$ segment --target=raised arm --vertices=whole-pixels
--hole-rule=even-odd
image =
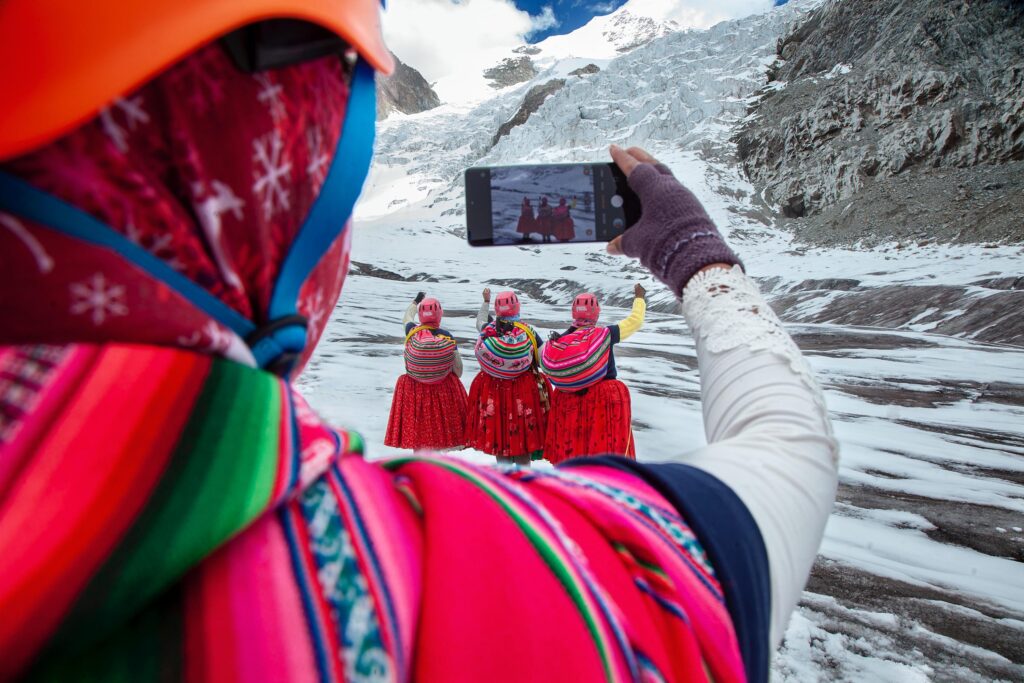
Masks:
[[[416,321],[417,316],[418,304],[415,302],[411,302],[408,306],[405,311],[402,322],[403,328]]]
[[[418,307],[419,303],[426,297],[425,292],[420,291],[407,308],[403,316],[402,325],[407,335],[417,322]]]
[[[476,328],[478,332],[483,330],[484,327],[490,322],[489,317],[490,296],[491,292],[489,288],[485,288],[483,291],[483,299],[476,317]]]
[[[642,286],[637,284],[634,289],[635,297],[630,315],[626,318],[617,324],[619,329],[619,340],[623,341],[639,330],[642,326],[645,319],[646,305],[645,296],[646,292]]]

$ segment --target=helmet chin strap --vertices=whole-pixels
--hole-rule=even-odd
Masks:
[[[375,131],[376,107],[374,72],[369,64],[361,59],[355,65],[343,128],[324,185],[290,248],[278,275],[266,315],[268,321],[264,327],[277,325],[275,329],[252,346],[258,365],[284,376],[290,373],[308,343],[307,321],[296,311],[300,289],[323,255],[346,228],[371,164]]]
[[[289,375],[308,344],[307,320],[296,311],[300,288],[328,248],[345,230],[371,163],[376,115],[374,73],[370,65],[360,59],[355,66],[343,127],[325,183],[291,246],[279,272],[263,324],[258,326],[202,287],[176,271],[166,263],[98,219],[10,174],[0,171],[0,209],[62,234],[112,251],[170,288],[194,306],[245,340],[251,350],[255,365],[285,377]]]

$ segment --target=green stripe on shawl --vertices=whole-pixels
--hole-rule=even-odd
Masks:
[[[163,475],[135,523],[81,595],[46,651],[50,654],[79,651],[113,631],[152,598],[256,518],[268,506],[277,473],[282,404],[281,383],[272,375],[228,361],[214,361]]]
[[[64,683],[68,681],[79,683],[137,683],[142,681],[173,682],[184,680],[182,668],[184,661],[182,634],[184,626],[183,597],[177,589],[168,592],[144,611],[118,630],[116,634],[77,658],[66,658],[59,661],[50,660],[29,673],[27,680],[49,683]]]
[[[412,462],[423,462],[445,468],[473,484],[499,505],[504,512],[516,523],[565,589],[584,621],[601,658],[607,681],[615,680],[610,644],[603,634],[601,626],[603,619],[587,598],[589,590],[577,577],[574,569],[564,558],[566,551],[551,544],[534,523],[509,504],[507,495],[493,484],[471,470],[448,461],[411,457],[404,457],[386,461],[382,464],[389,470],[397,470],[404,464]]]

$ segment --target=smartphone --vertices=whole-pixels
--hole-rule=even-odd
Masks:
[[[640,201],[628,186],[625,176],[614,163],[568,163],[469,168],[465,173],[467,238],[471,246],[480,246],[609,241],[620,235],[640,218]]]

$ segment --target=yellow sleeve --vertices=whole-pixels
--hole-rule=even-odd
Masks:
[[[646,308],[646,301],[642,298],[638,297],[634,299],[632,310],[629,316],[618,324],[620,333],[619,337],[620,341],[624,341],[642,327],[645,318]]]

